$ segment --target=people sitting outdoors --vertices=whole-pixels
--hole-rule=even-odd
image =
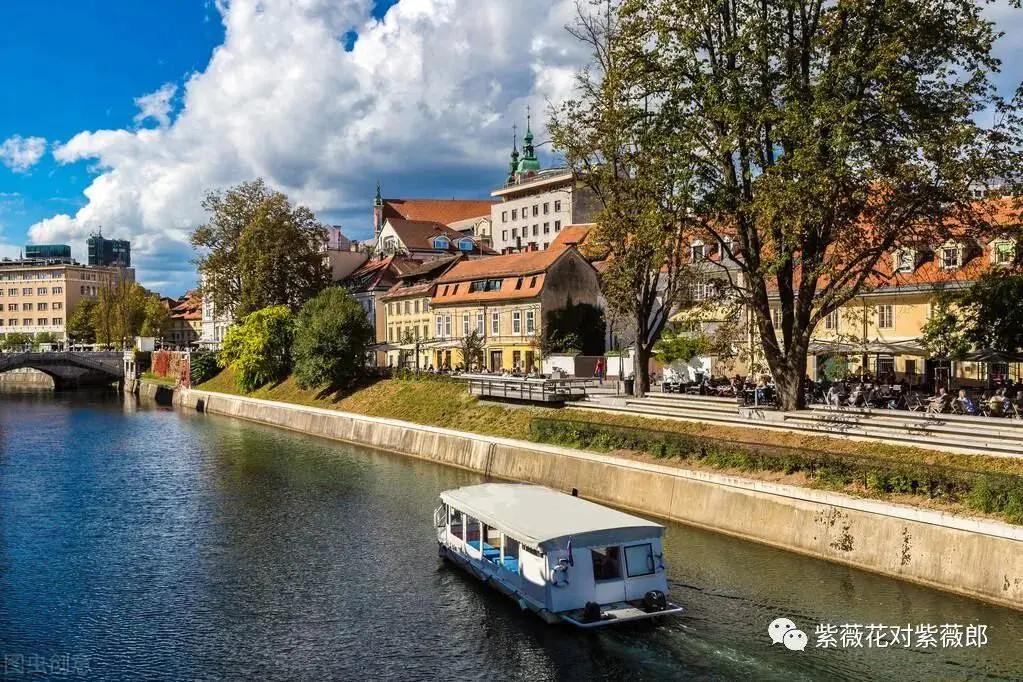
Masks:
[[[974,415],[978,413],[978,406],[968,395],[965,389],[960,389],[957,398],[954,400],[959,412],[970,415]]]
[[[1005,388],[998,391],[995,391],[989,400],[988,407],[989,416],[996,417],[1002,417],[1011,412],[1012,408],[1011,403],[1005,395]]]
[[[949,410],[951,402],[951,398],[945,388],[940,388],[937,394],[929,400],[926,412],[931,413],[941,413],[946,412]]]

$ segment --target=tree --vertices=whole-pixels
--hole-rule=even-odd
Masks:
[[[671,314],[686,300],[690,285],[689,252],[685,229],[690,203],[675,159],[669,154],[663,139],[667,133],[661,120],[648,115],[648,95],[634,85],[642,72],[641,61],[622,58],[630,53],[621,18],[613,11],[620,3],[607,0],[604,13],[589,15],[581,11],[578,24],[569,31],[592,50],[593,64],[577,75],[578,96],[553,113],[549,126],[553,142],[582,181],[593,191],[601,205],[593,242],[594,247],[612,253],[602,274],[603,292],[612,314],[630,319],[635,333],[635,393],[639,396],[649,390],[649,361],[652,350]]]
[[[287,306],[275,306],[252,312],[241,321],[228,329],[219,352],[218,362],[221,367],[234,367],[237,371],[237,384],[243,391],[251,391],[270,382],[283,380],[292,369],[292,344],[294,337],[294,318]]]
[[[9,350],[18,351],[24,350],[29,347],[32,341],[32,337],[28,334],[17,332],[8,332],[4,337],[4,347]]]
[[[570,348],[580,351],[583,355],[592,356],[602,355],[604,352],[606,325],[603,312],[599,307],[586,303],[575,303],[569,298],[564,307],[548,311],[546,315],[543,331],[550,340],[553,352],[561,352]]]
[[[146,300],[144,307],[144,317],[139,332],[141,336],[158,338],[163,339],[170,330],[170,311],[157,294],[151,294]]]
[[[485,342],[483,338],[475,328],[470,333],[462,337],[459,348],[463,365],[465,366],[466,371],[470,371],[483,367],[484,363],[484,348]]]
[[[714,346],[712,340],[702,333],[684,333],[665,333],[655,346],[654,350],[657,355],[659,361],[665,364],[670,364],[676,361],[688,362],[694,358],[709,354],[713,351]]]
[[[96,342],[96,334],[94,326],[94,317],[97,306],[97,300],[89,298],[84,298],[79,300],[67,323],[67,334],[70,343],[79,344],[91,344]]]
[[[261,179],[240,184],[224,192],[212,191],[207,194],[202,206],[209,216],[207,223],[195,229],[191,237],[192,245],[202,253],[197,260],[204,296],[210,297],[215,310],[233,311],[238,317],[265,307],[285,305],[294,311],[330,283],[330,271],[325,260],[326,230],[317,221],[312,211],[303,206],[292,206],[286,195],[270,188]]]
[[[57,343],[58,340],[56,336],[53,332],[45,331],[46,332],[41,332],[35,335],[33,341],[33,346],[37,347],[41,344],[52,344]]]
[[[322,386],[336,390],[349,384],[364,373],[366,354],[376,337],[362,306],[344,289],[332,286],[322,291],[303,306],[297,317],[296,332],[293,350],[295,362],[294,375],[299,387],[306,388]]]
[[[622,125],[627,131],[634,119],[652,131],[651,155],[669,165],[670,185],[690,210],[685,225],[696,224],[695,234],[722,253],[718,263],[734,297],[752,311],[758,339],[777,386],[781,409],[802,407],[810,336],[821,320],[863,290],[885,282],[883,263],[900,247],[918,248],[985,231],[993,220],[991,202],[972,203],[970,185],[1000,176],[1018,188],[1021,164],[1019,100],[1005,101],[990,81],[999,66],[991,51],[996,34],[979,1],[924,2],[917,0],[615,0],[605,4],[622,38],[597,61],[607,80],[623,84],[631,114]],[[608,172],[621,165],[616,154],[604,154]],[[779,309],[777,326],[772,319],[772,308]]]
[[[122,275],[113,286],[104,287],[99,290],[99,297],[92,315],[95,335],[97,343],[115,345],[123,348],[130,346],[135,336],[140,335],[146,316],[148,294],[142,286],[127,279]]]
[[[922,327],[920,341],[921,345],[932,358],[956,360],[962,358],[970,351],[970,344],[967,338],[968,330],[965,329],[962,311],[957,309],[955,303],[956,297],[949,295],[943,295],[938,297],[931,316]]]
[[[956,298],[963,310],[964,336],[976,349],[991,349],[1004,352],[1015,353],[1023,349],[1023,306],[1019,305],[1023,298],[1023,275],[996,271],[988,271]]]

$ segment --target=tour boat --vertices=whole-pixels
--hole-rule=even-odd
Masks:
[[[681,607],[667,600],[667,577],[662,549],[664,526],[538,485],[488,483],[444,491],[434,517],[441,555],[517,601],[520,608],[533,610],[550,623],[565,622],[585,628],[650,618],[683,611]]]

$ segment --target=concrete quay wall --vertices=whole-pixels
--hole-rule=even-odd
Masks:
[[[582,497],[659,518],[679,522],[1022,610],[1023,606],[1023,527],[827,492],[684,469],[541,444],[485,436],[393,420],[196,390],[173,390],[143,382],[139,394],[202,412],[234,417],[327,438],[373,447],[483,474],[488,477],[540,484],[565,491],[576,488]]]

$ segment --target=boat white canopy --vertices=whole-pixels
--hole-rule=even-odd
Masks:
[[[663,536],[664,527],[641,518],[541,486],[522,484],[488,483],[445,491],[440,496],[443,502],[474,517],[525,544],[546,550],[564,549],[570,539],[575,547],[595,547],[618,544]]]

